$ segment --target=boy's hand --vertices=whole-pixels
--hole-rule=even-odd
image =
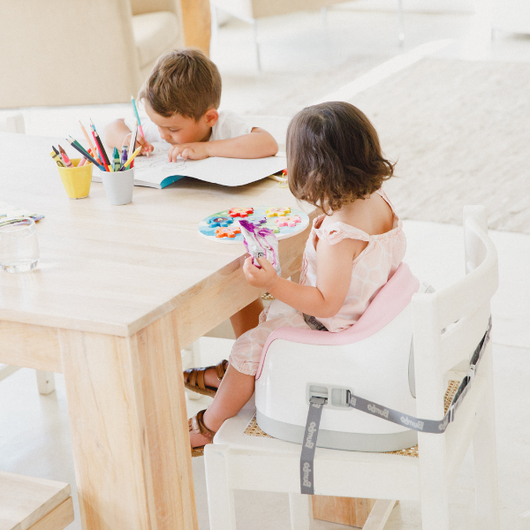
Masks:
[[[140,150],[139,155],[144,155],[153,152],[154,146],[146,141],[142,135],[138,133],[136,140],[135,148],[131,151],[130,147],[128,155],[130,155],[139,147],[141,147],[141,152]],[[124,145],[129,145],[131,140],[132,132],[125,137],[123,141]]]
[[[245,261],[243,269],[247,282],[254,287],[264,288],[270,291],[278,280],[279,278],[272,264],[266,258],[258,258],[258,262],[262,268],[260,269],[253,264],[253,257],[248,257]]]
[[[171,162],[176,162],[179,155],[184,159],[197,160],[208,158],[210,156],[207,151],[207,142],[192,142],[194,143],[189,143],[172,145],[169,150],[168,155],[168,160]]]

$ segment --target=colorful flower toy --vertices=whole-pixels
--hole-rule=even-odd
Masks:
[[[291,208],[289,207],[285,207],[287,208],[268,208],[265,213],[267,218],[268,217],[284,216],[291,212]]]
[[[227,228],[220,227],[215,230],[216,238],[221,238],[225,237],[230,238],[235,238],[236,234],[240,234],[242,230],[238,227]]]
[[[276,225],[279,227],[285,226],[292,227],[301,222],[301,220],[300,216],[296,215],[292,216],[287,216],[280,218],[276,219]]]
[[[226,217],[219,216],[217,217],[213,217],[209,219],[208,220],[208,225],[210,228],[221,227],[226,227],[233,223],[234,222],[234,218]]]
[[[253,213],[255,209],[251,208],[231,208],[229,211],[229,216],[232,217],[242,217],[240,218],[248,217],[248,215]]]
[[[246,220],[251,223],[255,226],[258,227],[266,223],[267,221],[266,217],[260,216],[251,216],[253,217],[248,217]]]

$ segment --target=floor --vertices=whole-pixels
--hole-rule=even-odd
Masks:
[[[530,38],[498,33],[492,41],[490,37],[488,2],[479,2],[476,15],[464,12],[405,13],[406,40],[402,47],[397,46],[397,17],[382,1],[360,0],[354,4],[328,10],[326,25],[322,24],[321,12],[304,13],[262,21],[258,30],[263,71],[257,73],[250,26],[230,18],[212,41],[212,57],[219,66],[224,80],[223,106],[244,113],[252,113],[252,109],[272,92],[298,87],[307,73],[335,67],[353,56],[376,58],[381,63],[375,74],[337,90],[344,94],[365,88],[398,67],[403,67],[419,55],[430,54],[467,60],[530,61]],[[530,331],[527,321],[530,310],[530,289],[525,272],[530,258],[530,236],[504,232],[491,232],[499,253],[501,283],[492,305],[497,419],[499,484],[502,529],[519,530],[530,529],[530,502],[527,489],[530,476],[525,474],[530,467],[530,418],[526,377],[530,370]],[[75,492],[75,480],[63,377],[55,375],[56,391],[47,396],[39,396],[34,370],[22,369],[0,383],[0,470],[67,481]],[[414,221],[404,221],[409,243],[406,260],[417,275],[439,289],[463,274],[462,227]],[[19,109],[24,114],[27,134],[58,136],[71,134],[78,120],[99,122],[123,115],[129,105],[109,105],[96,107],[69,107]],[[287,496],[237,492],[236,499],[239,528],[257,530],[288,530],[289,524]],[[455,530],[475,529],[473,519],[473,479],[471,455],[467,455],[451,504]],[[412,502],[402,502],[394,509],[386,530],[414,530],[421,528],[419,506]],[[205,489],[203,458],[193,459],[200,530],[209,529]],[[205,337],[200,341],[202,361],[206,364],[227,357],[232,341]],[[188,401],[190,415],[208,405],[208,398]],[[312,530],[339,530],[342,526],[315,520]],[[76,519],[68,530],[81,530],[76,503]],[[0,118],[14,111],[0,110]]]

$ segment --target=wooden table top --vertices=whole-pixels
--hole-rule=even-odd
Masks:
[[[210,241],[198,234],[197,225],[206,216],[230,207],[267,205],[301,207],[289,191],[268,178],[243,187],[229,188],[186,178],[165,189],[135,187],[132,204],[113,207],[107,199],[102,184],[92,183],[89,198],[77,200],[68,199],[55,164],[49,154],[52,146],[59,142],[66,148],[66,140],[5,133],[0,133],[0,200],[46,216],[37,225],[41,256],[37,269],[27,273],[10,274],[0,270],[0,320],[125,336],[129,336],[187,301],[218,275],[229,274],[241,266],[245,252],[243,245],[231,245]]]

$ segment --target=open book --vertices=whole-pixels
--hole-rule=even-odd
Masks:
[[[176,162],[169,162],[167,156],[169,144],[156,143],[154,152],[148,157],[144,156],[136,157],[134,163],[135,176],[134,185],[158,188],[164,188],[184,177],[189,177],[226,186],[241,186],[265,178],[286,168],[286,158],[282,156],[275,156],[257,159],[243,159],[212,157],[201,160],[184,160],[179,158]],[[99,171],[95,170],[92,181],[101,182]]]

